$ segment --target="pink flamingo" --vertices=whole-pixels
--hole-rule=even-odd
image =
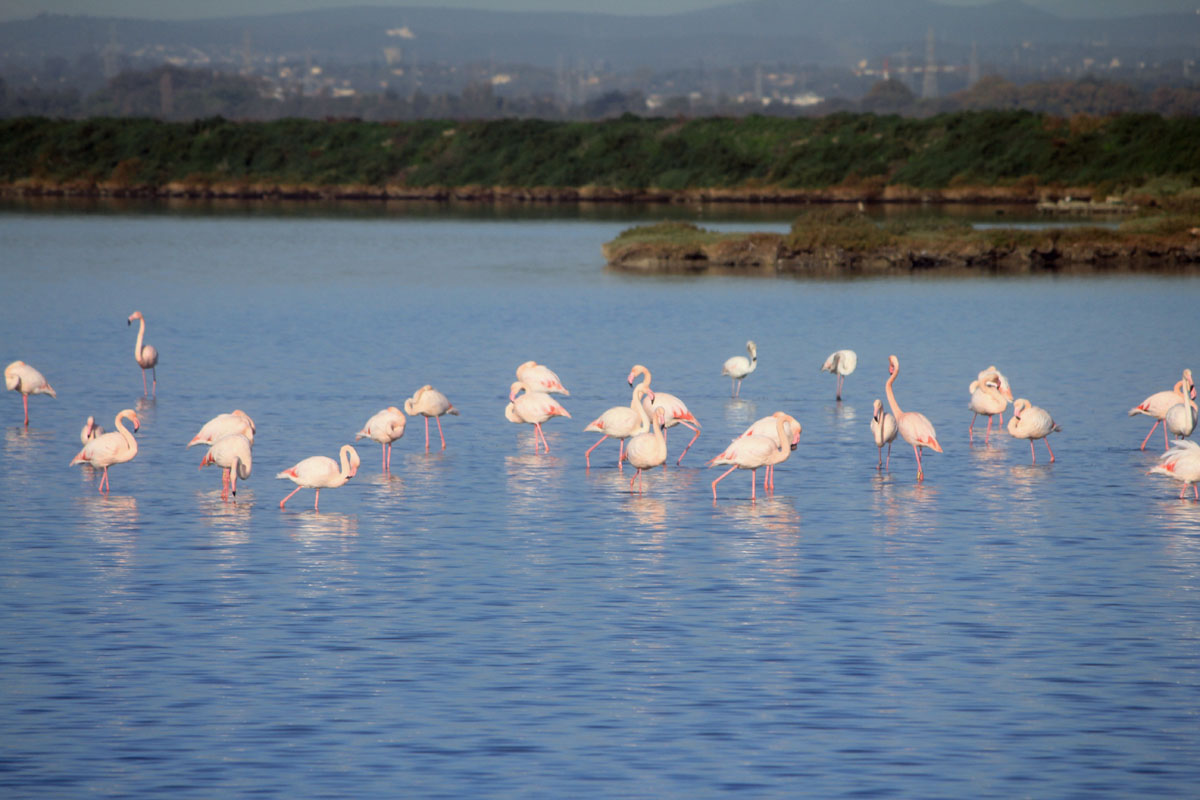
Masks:
[[[242,434],[253,444],[256,428],[253,420],[243,411],[236,408],[233,412],[221,414],[211,419],[203,425],[199,432],[190,440],[186,447],[190,447],[199,444],[211,444],[220,439],[233,434]]]
[[[142,370],[143,375],[144,395],[152,393],[147,388],[145,374],[146,369],[152,370],[153,380],[153,390],[156,395],[156,366],[158,359],[158,352],[154,346],[143,343],[146,325],[142,312],[136,310],[127,318],[127,325],[131,325],[135,319],[140,321],[139,331],[136,340],[134,353],[136,362]]]
[[[539,391],[549,394],[561,394],[568,397],[571,393],[566,389],[555,372],[543,365],[531,360],[523,363],[516,369],[516,377],[533,391]]]
[[[755,435],[745,436],[734,439],[724,452],[708,462],[708,466],[731,464],[730,468],[712,482],[713,500],[717,500],[716,484],[736,469],[747,469],[752,471],[752,501],[757,499],[755,491],[758,467],[771,466],[787,459],[792,449],[785,444],[791,441],[789,417],[782,412],[776,412],[774,416],[776,423],[776,437],[771,437]]]
[[[1156,421],[1142,444],[1140,449],[1144,450],[1147,443],[1160,421],[1164,420],[1169,409],[1179,403],[1187,403],[1189,399],[1196,399],[1196,391],[1190,368],[1182,371],[1182,379],[1176,383],[1172,390],[1158,392],[1148,397],[1141,403],[1128,411],[1130,416],[1141,414],[1153,417]],[[1169,448],[1168,430],[1164,424],[1164,439],[1165,447]]]
[[[835,398],[839,402],[842,398],[842,391],[845,377],[854,372],[857,364],[857,356],[854,350],[845,349],[834,352],[826,359],[821,369],[837,375]]]
[[[789,427],[791,439],[788,443],[791,451],[797,448],[802,431],[802,426],[795,418],[782,412],[777,412],[774,414],[757,420],[743,432],[742,437],[753,436],[763,436],[775,440],[777,433],[777,427],[776,423],[778,415],[782,414]],[[774,464],[768,463],[765,468],[764,483],[764,490],[774,487]]]
[[[94,416],[89,416],[82,429],[80,435],[81,444],[86,444],[91,440],[96,438],[104,433],[104,428],[96,423]]]
[[[355,475],[360,464],[359,456],[354,448],[347,444],[340,448],[340,464],[325,456],[315,456],[304,459],[292,467],[277,474],[276,479],[288,479],[297,484],[297,488],[280,501],[280,509],[284,509],[286,501],[302,488],[314,488],[316,492],[314,503],[314,511],[319,511],[319,493],[321,488],[334,488],[342,486]]]
[[[1162,474],[1182,483],[1179,499],[1183,499],[1190,483],[1196,500],[1200,500],[1200,490],[1196,487],[1200,479],[1200,445],[1191,441],[1181,440],[1173,443],[1172,447],[1160,457],[1159,464],[1149,470],[1146,474]]]
[[[677,458],[677,467],[701,432],[701,425],[688,408],[685,403],[676,396],[665,392],[652,391],[652,410],[661,408],[665,411],[664,439],[666,439],[666,431],[678,424],[692,430],[695,434]],[[640,374],[644,376],[643,384],[649,389],[651,385],[652,377],[647,367],[639,364],[632,368],[627,379],[631,387],[636,376]]]
[[[232,434],[218,440],[214,443],[201,461],[200,468],[213,464],[222,467],[222,500],[227,500],[231,491],[236,497],[236,483],[239,478],[246,479],[250,476],[252,468],[252,448],[250,440],[240,434]]]
[[[424,385],[416,391],[412,397],[404,402],[404,411],[411,416],[421,415],[425,417],[425,450],[429,453],[429,417],[435,418],[437,424],[442,450],[447,449],[440,421],[442,415],[449,414],[457,416],[459,412],[449,401],[444,394],[429,385]]]
[[[877,469],[890,469],[890,454],[891,446],[897,434],[897,426],[895,418],[890,413],[883,409],[881,401],[877,397],[873,402],[873,413],[870,425],[875,443],[879,452],[879,458]],[[884,444],[888,445],[887,464],[884,464],[882,449]]]
[[[746,345],[750,357],[740,356],[731,357],[724,362],[721,375],[730,376],[732,381],[731,390],[731,396],[736,397],[740,395],[740,387],[742,380],[756,369],[757,363],[757,350],[755,342],[749,340]]]
[[[584,432],[601,432],[603,437],[586,451],[585,456],[586,465],[590,470],[590,454],[604,441],[609,438],[618,439],[620,444],[618,462],[619,469],[625,457],[625,440],[647,429],[643,424],[643,418],[641,406],[642,396],[648,393],[653,397],[646,383],[640,383],[633,391],[630,405],[609,408],[599,417],[585,427]]]
[[[138,444],[131,432],[122,425],[124,419],[132,420],[135,433],[140,427],[140,422],[135,411],[131,409],[124,409],[116,415],[114,424],[115,430],[97,437],[86,443],[81,451],[69,462],[69,467],[88,462],[93,468],[103,468],[103,475],[97,491],[107,493],[109,486],[108,467],[113,464],[130,462],[138,453]]]
[[[973,442],[973,425],[978,415],[983,414],[988,416],[988,424],[985,433],[985,446],[990,443],[990,432],[992,428],[994,414],[1002,416],[1008,402],[1001,388],[999,373],[990,373],[984,372],[982,378],[972,382],[969,387],[971,394],[967,409],[973,412],[972,419],[968,429],[969,435],[969,440]]]
[[[32,394],[47,394],[56,399],[56,394],[54,390],[39,371],[22,361],[18,360],[11,363],[5,368],[4,375],[7,390],[18,391],[22,395],[24,410],[24,425],[28,426],[29,422],[28,407],[28,397]]]
[[[927,418],[918,412],[903,412],[898,405],[894,394],[893,385],[899,373],[899,361],[895,355],[889,355],[889,377],[885,385],[886,393],[891,411],[896,420],[898,431],[902,438],[914,447],[918,468],[917,477],[918,481],[923,480],[923,468],[920,450],[927,447],[941,454],[942,448],[936,438],[935,429]]]
[[[390,474],[390,460],[392,443],[403,436],[406,424],[406,418],[400,410],[393,406],[380,411],[368,419],[361,430],[355,436],[355,441],[365,437],[381,443],[382,449],[382,471]]]
[[[564,407],[544,392],[530,390],[523,382],[517,381],[510,385],[509,402],[505,409],[505,416],[510,422],[533,424],[535,428],[535,453],[539,452],[539,441],[545,448],[545,452],[549,453],[549,447],[541,427],[542,423],[555,416],[572,417]]]
[[[637,479],[639,495],[643,492],[642,474],[645,470],[665,464],[667,453],[666,442],[663,433],[663,424],[665,417],[665,412],[662,408],[654,409],[652,418],[650,415],[650,398],[654,394],[648,390],[642,393],[640,410],[651,426],[651,430],[640,433],[632,438],[624,454],[624,458],[637,469],[630,481],[630,490]],[[643,388],[646,384],[639,384],[639,388]]]
[[[1032,460],[1036,465],[1036,453],[1034,447],[1034,440],[1039,439],[1043,440],[1050,455],[1050,461],[1054,463],[1055,457],[1046,437],[1051,433],[1061,431],[1061,426],[1055,423],[1050,414],[1040,407],[1034,406],[1025,398],[1018,398],[1013,405],[1013,414],[1008,423],[1008,432],[1015,438],[1024,438],[1030,441]]]

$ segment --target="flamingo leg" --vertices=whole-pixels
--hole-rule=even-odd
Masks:
[[[843,386],[844,378],[845,377],[838,373],[836,384],[836,394],[835,398],[838,402],[842,399],[841,395]]]
[[[1198,489],[1197,484],[1193,483],[1193,489],[1195,497],[1200,502],[1200,489]],[[1184,488],[1186,491],[1186,483]]]
[[[883,450],[882,445],[878,447],[878,459],[877,470],[881,469],[883,465]]]
[[[229,469],[222,469],[222,491],[221,496],[222,500],[228,500],[229,482]]]
[[[384,473],[388,472],[388,467],[387,450],[388,446],[385,442],[380,445],[382,450],[381,455],[382,469]]]
[[[734,465],[712,482],[713,499],[715,503],[717,498],[716,487],[715,485],[738,467]]]
[[[914,453],[915,453],[918,466],[918,470],[917,477],[918,481],[923,481],[923,470],[921,458],[920,449],[914,443]]]
[[[441,442],[441,449],[444,450],[446,449],[446,445],[442,431],[442,427],[440,423],[440,416],[434,418],[437,424],[439,435]]]
[[[156,397],[156,367],[152,367],[152,394]]]
[[[695,431],[694,435],[677,459],[677,467],[684,456],[701,433],[700,429],[693,426],[685,422],[680,423]]]
[[[145,370],[143,367],[142,371],[143,375],[144,392],[144,396],[149,396],[149,391],[148,386],[145,375]]]
[[[106,465],[103,469],[102,479],[97,490],[103,493],[106,492],[108,484],[108,468]]]
[[[429,453],[429,425],[428,427],[429,417],[425,415],[425,451]]]
[[[24,425],[28,426],[29,422],[28,409],[28,395],[22,394],[23,403],[24,411]]]
[[[752,468],[752,484],[751,482],[752,493],[751,499],[754,501],[756,500],[756,491],[755,493],[757,478],[757,468]]]
[[[541,423],[535,423],[535,454],[537,451],[537,437],[539,437],[544,448],[544,452],[548,455],[549,449],[548,442],[541,427]]]
[[[619,449],[618,468],[623,470],[623,463],[625,456],[624,451],[624,447],[625,439],[619,439]]]
[[[737,387],[737,378],[731,378],[731,397],[736,397]]]
[[[1159,424],[1157,419],[1150,431],[1147,435],[1142,444],[1140,449],[1144,450],[1147,443],[1150,437]],[[1165,424],[1164,427],[1165,430]]]
[[[1033,464],[1036,464],[1036,452],[1034,446],[1033,440],[1031,438],[1030,440],[1031,452]]]
[[[985,434],[985,446],[989,445],[990,439],[990,432],[992,428],[993,415],[988,415],[988,425]]]
[[[315,492],[314,511],[319,511],[319,488],[316,488]]]
[[[286,502],[299,491],[301,487],[297,486],[292,492],[280,501],[280,507],[283,511]]]
[[[1050,447],[1047,439],[1043,439],[1044,442],[1050,455],[1050,460],[1052,463],[1055,461],[1055,457]],[[1165,430],[1165,424],[1164,427]]]
[[[890,452],[892,445],[891,441],[888,444],[887,462],[886,460],[885,469],[886,471],[890,471]]]
[[[1170,449],[1170,445],[1168,437],[1168,432],[1165,420],[1163,421],[1164,443],[1164,452]]]
[[[585,460],[589,469],[590,467],[590,455],[605,439],[609,438],[607,434],[605,434],[590,448],[585,452]],[[623,447],[623,439],[622,441],[622,449]],[[620,465],[620,458],[619,460],[619,467]]]
[[[978,414],[977,413],[973,413],[972,419],[968,429],[969,436],[969,440],[973,443],[973,426]]]

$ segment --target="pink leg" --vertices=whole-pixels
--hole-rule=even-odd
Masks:
[[[973,427],[975,420],[976,422],[977,413],[973,413],[972,419],[968,429],[969,437],[969,441],[973,442]]]
[[[152,395],[156,396],[156,367],[152,369]]]
[[[913,445],[916,458],[918,466],[918,471],[917,475],[918,481],[923,481],[923,470],[921,458],[920,449],[915,445]]]
[[[1166,425],[1164,419],[1163,423],[1164,441],[1164,452],[1170,449],[1170,445],[1168,437],[1168,433]]]
[[[540,423],[535,423],[535,436],[540,437],[541,442],[544,449],[544,453],[548,454],[549,450],[548,442],[541,427]],[[535,442],[535,453],[536,451],[536,440]]]
[[[715,503],[717,498],[716,487],[715,485],[738,467],[734,465],[712,482],[713,499]]]
[[[993,416],[989,414],[988,420],[988,424],[987,428],[985,432],[985,447],[990,443],[990,432],[992,428]]]
[[[1193,483],[1193,489],[1196,500],[1200,501],[1200,489],[1198,489],[1197,484]],[[1185,485],[1185,491],[1186,489],[1186,483]]]
[[[314,511],[319,511],[319,487],[315,491]]]
[[[887,459],[885,465],[885,470],[890,472],[890,451],[892,446],[892,442],[888,442],[888,448]]]
[[[1001,428],[1002,430],[1003,422],[1003,412],[1002,412],[997,415],[998,417],[997,424],[1002,427]]]
[[[297,486],[292,492],[280,501],[280,506],[281,510],[284,509],[285,503],[300,490],[301,487]]]
[[[1142,444],[1140,449],[1144,450],[1147,443],[1154,430],[1158,427],[1159,422],[1157,419],[1150,431],[1147,435]],[[1165,430],[1165,424],[1164,427]]]
[[[222,500],[228,500],[229,482],[229,469],[222,469],[222,491],[221,496]]]
[[[623,470],[624,452],[624,446],[625,440],[621,438],[619,448],[618,468]]]
[[[445,451],[446,446],[442,429],[440,422],[440,416],[435,418],[437,424],[439,435],[441,442],[441,449]]]
[[[1055,457],[1048,443],[1048,439],[1043,439],[1045,444],[1050,455],[1050,460],[1052,463],[1055,461]],[[1164,431],[1165,429],[1165,423],[1164,425]]]
[[[145,368],[142,369],[143,376],[144,392],[144,396],[148,396],[149,392],[148,385],[145,376]]]
[[[429,418],[427,415],[425,418],[425,450],[428,454],[429,450],[429,425],[428,427]]]
[[[755,489],[756,489],[757,467],[752,470],[752,482],[751,486],[752,490],[752,501],[756,500],[756,494]]]
[[[881,469],[883,465],[883,449],[881,445],[878,449],[878,459],[877,470]]]
[[[28,409],[28,395],[22,394],[23,401],[24,413],[24,425],[28,426],[29,422]]]
[[[680,424],[682,424],[691,429],[695,432],[694,435],[677,459],[677,467],[681,461],[700,434],[701,430],[685,422]]]
[[[1036,452],[1034,446],[1032,438],[1030,441],[1032,460],[1033,464],[1036,464]]]
[[[108,467],[104,467],[103,470],[102,479],[97,490],[103,493],[106,490],[108,478]]]
[[[845,377],[840,374],[837,375],[836,390],[836,400],[840,402],[841,398],[844,378]]]
[[[590,469],[590,455],[604,440],[610,437],[605,434],[590,448],[585,452],[585,460],[588,468]],[[623,452],[623,440],[622,442],[622,454]],[[620,466],[620,459],[619,464]]]
[[[386,442],[381,445],[382,450],[381,453],[381,457],[382,469],[384,473],[388,473],[387,446]]]

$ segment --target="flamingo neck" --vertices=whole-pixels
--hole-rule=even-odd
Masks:
[[[636,401],[635,409],[638,413],[641,420],[640,432],[646,432],[651,430],[656,419],[652,419],[651,411],[651,403],[647,396],[647,391],[644,383],[638,385],[634,392]]]
[[[340,451],[340,474],[344,481],[349,479],[350,475],[350,468],[349,455],[350,447],[347,445],[343,445]]]
[[[778,448],[777,453],[781,455],[786,452],[790,444],[790,437],[787,436],[787,426],[783,417],[777,417],[776,420]]]
[[[898,368],[897,366],[885,384],[886,394],[890,408],[894,417],[899,418],[902,412],[895,398],[893,384],[898,375]]]
[[[141,359],[145,329],[145,320],[143,318],[139,320],[139,330],[135,344],[135,359]]]
[[[116,430],[121,436],[128,447],[136,451],[137,445],[136,439],[128,429],[122,424],[124,420],[130,418],[131,414],[127,410],[121,412],[115,417],[114,424]]]

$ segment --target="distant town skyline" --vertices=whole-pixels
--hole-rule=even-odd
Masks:
[[[191,0],[9,0],[0,5],[0,21],[28,18],[42,13],[175,20],[269,14],[353,6],[406,7],[453,7],[500,11],[567,12],[598,12],[594,0],[249,0],[206,0],[202,4]],[[1021,0],[1028,5],[1066,17],[1095,17],[1158,13],[1200,13],[1200,0]],[[604,4],[603,13],[625,15],[666,15],[732,4],[738,0],[609,0]],[[995,0],[933,0],[947,5],[981,5]]]

